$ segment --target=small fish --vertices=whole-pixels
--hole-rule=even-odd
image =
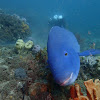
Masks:
[[[91,35],[91,33],[92,32],[88,31],[88,35]]]
[[[64,86],[72,84],[77,78],[80,68],[80,60],[79,56],[88,56],[92,54],[92,55],[96,54],[100,54],[100,50],[88,50],[81,53],[80,52],[80,45],[78,43],[76,38],[73,33],[68,30],[66,30],[63,28],[57,26],[53,26],[55,27],[51,28],[50,32],[49,32],[47,45],[48,61],[49,67],[53,75],[54,79],[59,85]]]

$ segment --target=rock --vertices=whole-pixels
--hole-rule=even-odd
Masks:
[[[1,100],[6,100],[5,98],[10,94],[13,93],[12,91],[14,91],[16,89],[16,86],[17,84],[16,84],[16,80],[11,80],[5,83],[3,83],[2,91],[1,91],[1,94],[2,94],[2,99]],[[8,100],[8,99],[7,100]]]
[[[29,96],[25,95],[24,98],[24,100],[31,100]]]
[[[0,59],[0,64],[4,62],[5,60],[1,58]]]
[[[9,73],[9,67],[5,65],[0,65],[0,81],[5,80],[9,80],[9,75],[10,71]]]
[[[47,84],[45,83],[38,82],[31,84],[29,87],[29,94],[31,98],[31,100],[40,100],[41,97],[41,100],[45,100],[46,96],[47,98],[47,92],[48,94],[47,89]]]
[[[9,70],[9,67],[6,65],[0,65],[0,70],[4,71],[5,70]]]
[[[22,82],[18,82],[17,85],[17,90],[21,90],[19,89],[23,88],[23,86]]]
[[[5,88],[5,84],[6,85],[10,82],[8,81],[6,82],[4,82],[0,83],[0,90],[1,92],[4,86]],[[0,100],[1,100],[1,99],[0,98]]]

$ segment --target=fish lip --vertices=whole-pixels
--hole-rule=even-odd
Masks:
[[[59,85],[64,86],[65,86],[67,82],[68,83],[69,82],[73,75],[73,71],[68,78],[62,83]]]

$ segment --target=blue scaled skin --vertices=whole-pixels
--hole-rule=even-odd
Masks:
[[[88,55],[93,53],[91,51],[87,51],[82,53],[78,53],[80,52],[80,47],[77,41],[77,40],[72,32],[69,31],[64,29],[65,28],[61,28],[57,26],[54,26],[50,31],[49,33],[47,46],[48,60],[49,67],[53,75],[54,79],[59,85],[64,86],[72,84],[77,78],[80,68],[80,60],[79,56],[83,56]],[[94,49],[93,54],[100,54],[100,50],[99,49],[96,53],[95,51]]]

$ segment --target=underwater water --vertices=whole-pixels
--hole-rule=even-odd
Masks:
[[[55,15],[56,14],[60,15],[59,14],[64,16],[67,25],[67,29],[68,29],[74,33],[79,33],[77,34],[84,35],[86,39],[87,37],[88,39],[88,31],[92,33],[91,36],[91,37],[95,39],[96,38],[100,38],[100,18],[99,20],[100,16],[99,9],[100,9],[99,5],[100,1],[99,0],[95,1],[93,0],[89,1],[85,0],[64,0],[58,1],[60,0],[52,0],[48,1],[46,0],[42,1],[38,0],[29,0],[31,1],[25,0],[20,0],[22,1],[15,0],[11,0],[10,2],[6,0],[1,0],[0,3],[0,8],[5,10],[10,13],[15,14],[16,14],[25,18],[26,18],[27,22],[30,24],[32,32],[32,36],[37,44],[39,44],[44,47],[45,45],[46,47],[48,33],[50,29],[48,29],[48,23],[49,19]]]
[[[96,100],[97,97],[100,100],[100,61],[100,0],[0,0],[0,100],[80,100],[81,97],[82,100]],[[67,59],[67,63],[63,58],[65,64],[62,63],[60,58],[62,53],[59,54],[59,45],[56,44],[56,39],[58,39],[57,43],[59,43],[60,45],[59,36],[54,35],[55,39],[48,42],[57,45],[57,49],[53,44],[49,49],[47,53],[47,42],[49,33],[51,28],[56,25],[62,27],[68,30],[69,35],[66,35],[66,31],[57,27],[52,30],[51,34],[56,32],[61,33],[56,30],[63,31],[66,37],[61,36],[60,40],[65,40],[65,43],[69,43],[67,46],[71,44],[75,51],[69,49],[68,54],[64,51],[65,56],[69,56],[69,53],[73,55]],[[79,54],[79,44],[81,52],[89,49],[93,49],[94,51],[88,51]],[[73,40],[69,40],[66,42],[67,38],[67,36],[71,36]],[[58,57],[59,58],[58,65],[55,59],[52,59]],[[50,64],[55,65],[54,68],[52,66],[46,67]],[[66,71],[74,71],[71,74]],[[66,84],[70,79],[72,79],[70,83]],[[94,56],[91,54],[97,54],[95,53],[99,54],[99,55]],[[52,48],[55,48],[54,52],[52,53]],[[47,61],[50,56],[52,60]],[[74,46],[73,45],[72,41],[76,42]],[[67,69],[65,70],[62,65]],[[65,66],[67,65],[73,65],[71,66]],[[66,80],[63,81],[64,77]],[[67,74],[67,79],[65,78]],[[65,46],[65,45],[61,46],[61,47]],[[78,54],[76,53],[78,50]],[[53,54],[55,56],[51,56]],[[55,74],[55,70],[57,70],[56,72]],[[88,94],[90,94],[90,98]],[[91,97],[95,97],[93,98],[91,99]],[[73,33],[75,36],[74,38]],[[81,55],[81,57],[78,56]],[[75,66],[75,71],[74,69]],[[55,80],[54,78],[55,75]],[[48,56],[49,53],[49,57]]]

